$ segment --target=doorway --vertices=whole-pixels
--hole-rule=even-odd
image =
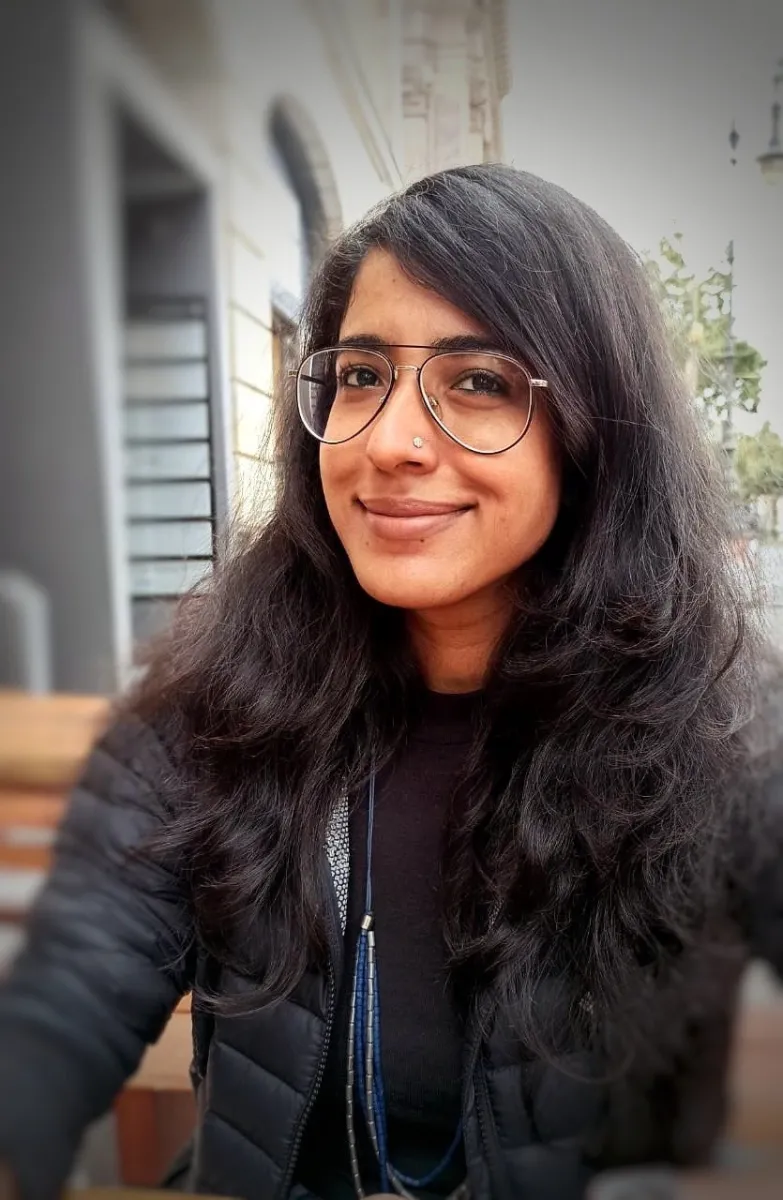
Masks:
[[[227,503],[215,439],[216,415],[215,372],[211,361],[210,294],[212,283],[212,253],[207,188],[130,115],[119,114],[123,300],[124,304],[122,415],[124,508],[126,521],[128,600],[135,648],[166,626],[180,597],[211,573]]]

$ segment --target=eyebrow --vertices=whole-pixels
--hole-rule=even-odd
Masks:
[[[375,334],[358,334],[343,338],[334,344],[334,349],[376,349],[384,351],[390,349],[421,349],[435,352],[442,351],[462,352],[481,351],[503,354],[509,353],[494,339],[480,335],[459,335],[437,339],[430,344],[411,344],[389,343]]]

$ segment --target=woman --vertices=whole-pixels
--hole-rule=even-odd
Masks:
[[[193,988],[198,1129],[184,1187],[256,1200],[317,1195],[323,1200],[372,1192],[577,1200],[597,1171],[618,1165],[707,1161],[722,1127],[728,1039],[738,980],[749,952],[783,962],[783,878],[775,863],[780,778],[757,756],[752,787],[748,710],[756,676],[719,478],[669,359],[655,302],[633,253],[593,212],[558,188],[504,166],[453,169],[412,185],[342,237],[318,271],[304,316],[302,361],[279,407],[279,489],[274,515],[222,564],[210,593],[189,599],[138,690],[91,758],[66,820],[53,873],[31,923],[30,939],[0,1000],[1,1149],[26,1198],[50,1197],[64,1179],[85,1124],[105,1110],[183,993]]]

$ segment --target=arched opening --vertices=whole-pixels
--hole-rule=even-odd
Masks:
[[[289,184],[301,208],[302,234],[308,275],[319,262],[327,246],[339,233],[342,227],[342,212],[333,172],[320,134],[305,108],[294,97],[286,96],[278,99],[271,108],[269,119],[269,134],[272,147],[278,156]]]

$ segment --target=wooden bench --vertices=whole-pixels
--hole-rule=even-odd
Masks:
[[[192,1055],[191,998],[186,995],[177,1007],[158,1042],[149,1047],[138,1069],[114,1104],[117,1126],[117,1148],[120,1174],[123,1184],[141,1187],[153,1187],[159,1184],[168,1167],[193,1133],[196,1120],[196,1107],[189,1072]]]
[[[0,689],[0,922],[21,926],[49,867],[56,829],[65,812],[68,795],[93,744],[108,720],[111,703],[103,697],[57,694],[40,696]],[[191,1055],[190,998],[186,997],[173,1015],[160,1040],[148,1050],[138,1071],[115,1103],[118,1150],[122,1182],[141,1186],[155,1184],[192,1130],[196,1112],[188,1074]]]
[[[0,694],[0,870],[2,881],[0,888],[0,921],[22,921],[30,903],[48,869],[56,828],[64,813],[68,794],[94,741],[106,722],[109,710],[108,701],[102,697],[69,695],[38,695],[2,690]]]

